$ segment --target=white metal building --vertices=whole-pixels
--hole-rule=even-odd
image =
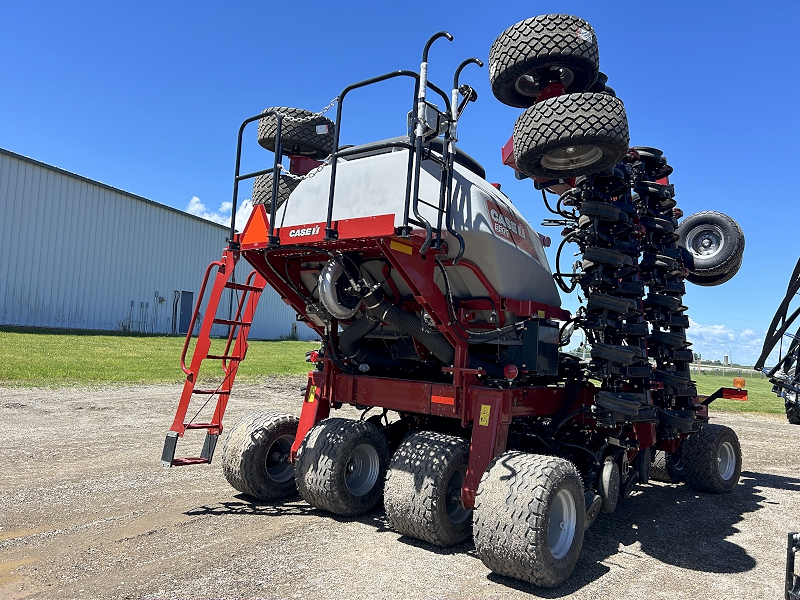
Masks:
[[[5,325],[185,334],[206,266],[221,256],[230,229],[209,221],[0,148],[0,324]],[[296,335],[301,339],[315,339],[315,333],[302,323],[296,323],[294,311],[269,287],[262,295],[250,335],[251,339],[274,339]],[[242,282],[251,268],[243,259],[237,265],[237,280]]]

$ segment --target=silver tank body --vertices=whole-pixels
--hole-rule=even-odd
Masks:
[[[507,197],[482,178],[456,163],[453,190],[453,226],[465,240],[464,259],[476,264],[501,297],[523,300],[531,300],[554,306],[560,306],[560,299],[538,234],[515,208]],[[333,216],[334,221],[354,218],[393,214],[396,227],[401,226],[403,218],[408,159],[408,151],[403,148],[378,154],[338,161]],[[302,181],[276,214],[276,227],[292,227],[325,221],[328,201],[331,169],[327,166],[315,175]],[[447,267],[453,295],[460,298],[487,297],[487,291],[478,278],[465,266]],[[420,178],[419,196],[421,200],[435,206],[439,204],[440,168],[431,161],[423,161]],[[435,226],[439,214],[435,209],[420,203],[419,212]],[[458,241],[443,233],[448,242],[449,257],[454,259],[458,250]]]

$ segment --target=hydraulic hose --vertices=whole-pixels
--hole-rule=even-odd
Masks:
[[[373,291],[363,299],[367,310],[342,333],[339,339],[341,352],[346,356],[360,362],[364,362],[376,358],[359,342],[367,335],[376,329],[382,322],[397,328],[400,332],[413,338],[420,342],[437,358],[443,363],[449,365],[454,362],[454,348],[441,333],[427,331],[423,326],[422,319],[391,304],[382,298],[379,293]]]

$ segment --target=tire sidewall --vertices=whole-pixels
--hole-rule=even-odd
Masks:
[[[544,525],[545,535],[540,537],[540,545],[539,552],[543,562],[551,572],[558,573],[557,577],[562,583],[572,573],[576,565],[582,548],[583,538],[583,533],[585,529],[585,501],[582,483],[572,475],[567,473],[563,473],[555,481],[554,489],[550,494]],[[557,560],[552,554],[548,543],[549,538],[550,516],[556,496],[561,489],[566,489],[570,494],[575,504],[576,512],[576,527],[571,547],[565,556]]]

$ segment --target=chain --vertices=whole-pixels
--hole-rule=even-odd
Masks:
[[[302,176],[297,175],[293,174],[289,171],[282,165],[280,165],[280,169],[283,175],[287,176],[297,181],[300,181],[314,177],[318,173],[324,169],[325,167],[329,165],[332,158],[332,153],[322,160],[321,164],[310,171],[306,175]]]
[[[280,113],[283,119],[292,122],[299,123],[303,123],[311,121],[321,116],[322,116],[338,103],[340,97],[336,96],[322,109],[319,112],[313,113],[305,117],[295,117],[281,113]]]

